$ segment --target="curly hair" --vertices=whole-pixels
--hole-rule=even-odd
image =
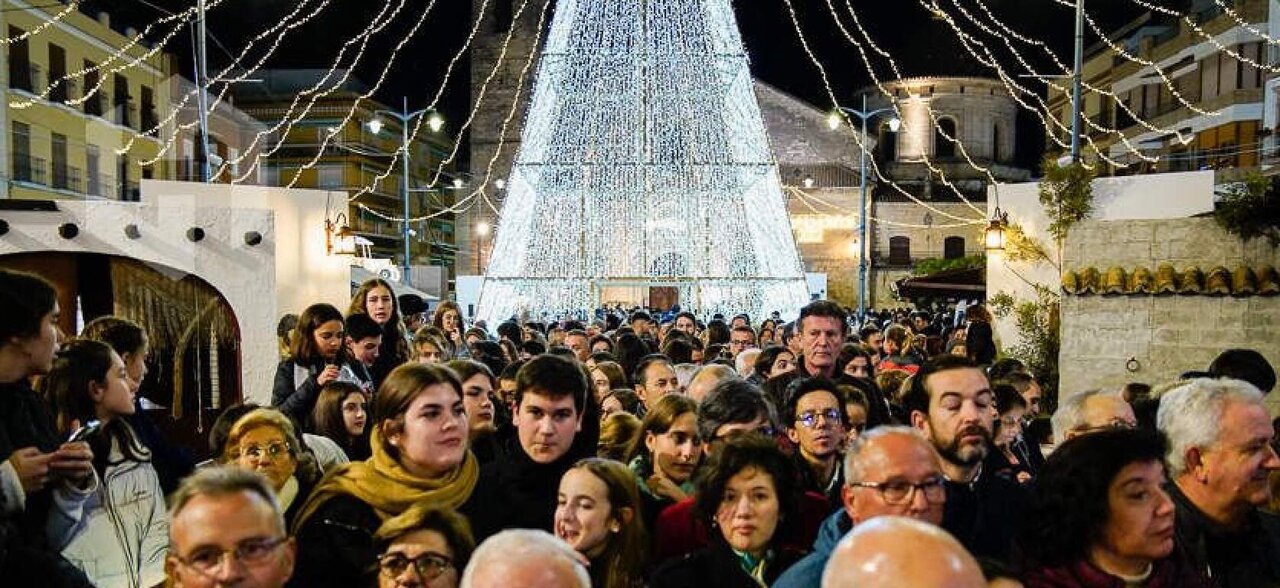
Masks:
[[[1137,429],[1114,429],[1078,436],[1060,445],[1049,457],[1039,473],[1037,483],[1033,488],[1032,501],[1019,531],[1018,558],[1025,569],[1062,566],[1086,557],[1092,545],[1100,540],[1110,514],[1109,489],[1112,482],[1122,469],[1133,463],[1162,462],[1167,445],[1163,436],[1154,432]]]
[[[798,521],[800,498],[802,492],[795,463],[781,451],[774,440],[755,433],[746,433],[726,439],[718,450],[704,464],[695,477],[696,490],[694,508],[696,515],[709,524],[713,523],[723,500],[730,479],[741,472],[753,468],[770,476],[779,504],[779,521]]]

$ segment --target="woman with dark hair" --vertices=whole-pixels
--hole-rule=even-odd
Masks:
[[[74,529],[74,533],[49,538],[53,544],[62,546],[63,556],[88,574],[95,584],[105,586],[155,585],[164,578],[164,561],[168,543],[168,517],[158,477],[150,461],[151,455],[122,416],[133,414],[136,409],[125,363],[116,352],[103,342],[82,339],[72,341],[59,352],[53,368],[40,384],[55,412],[59,435],[65,437],[74,433],[80,425],[97,421],[101,425],[86,438],[94,453],[93,467],[100,480],[80,513],[57,512],[59,520],[50,524],[56,528]]]
[[[760,375],[760,383],[775,377],[794,371],[797,365],[795,356],[788,348],[778,345],[771,345],[763,349],[757,357],[754,366],[753,375]]]
[[[704,341],[708,347],[712,345],[718,344],[727,346],[730,340],[730,329],[728,325],[725,321],[718,319],[713,319],[707,323],[706,329],[704,332]]]
[[[363,283],[353,295],[348,310],[348,314],[366,314],[383,328],[383,336],[378,358],[369,370],[375,387],[379,386],[388,373],[396,367],[410,360],[412,356],[409,337],[398,309],[398,301],[390,284],[383,279],[375,278]]]
[[[643,586],[642,570],[645,560],[646,532],[640,519],[638,491],[635,482],[626,467],[612,460],[597,458],[587,458],[578,462],[563,475],[560,482],[554,519],[554,533],[590,562],[589,568],[593,588],[638,588]]]
[[[371,456],[371,449],[369,444],[368,409],[369,398],[359,386],[353,383],[344,381],[333,381],[322,387],[312,417],[315,434],[331,439],[341,448],[350,461],[362,461]]]
[[[55,509],[75,519],[89,497],[94,478],[93,453],[85,442],[61,443],[67,438],[59,435],[47,403],[30,387],[30,377],[50,373],[63,336],[59,324],[59,306],[53,285],[36,275],[0,269],[0,356],[0,503],[14,507],[0,509],[0,575],[6,583],[21,586],[92,586],[82,572],[60,557],[45,539],[45,523]]]
[[[432,325],[441,330],[450,349],[450,357],[468,357],[468,348],[462,334],[465,330],[461,316],[460,307],[455,301],[446,300],[440,302],[433,313]]]
[[[456,588],[475,548],[475,543],[467,519],[452,510],[425,505],[417,505],[385,521],[378,529],[374,536],[380,554],[377,561],[378,577],[374,585],[378,588]]]
[[[468,427],[461,382],[453,371],[440,365],[409,363],[391,372],[374,399],[371,438],[372,458],[342,466],[330,473],[317,485],[291,528],[298,542],[298,559],[292,583],[309,587],[344,587],[360,585],[364,569],[378,557],[372,536],[384,521],[415,505],[424,504],[457,509],[469,499],[477,484],[479,467],[467,446]]]
[[[642,502],[642,514],[647,528],[655,528],[655,522],[663,509],[693,494],[694,489],[693,476],[702,456],[702,446],[697,427],[697,403],[689,397],[670,394],[659,399],[645,416],[639,430],[633,439],[627,454],[626,463],[635,477]]]
[[[871,356],[861,345],[853,343],[845,343],[841,348],[837,361],[842,373],[852,377],[874,382],[875,376],[875,369]]]
[[[627,377],[619,363],[611,361],[604,361],[596,364],[590,371],[592,385],[595,402],[600,403],[611,390],[628,387]]]
[[[1162,487],[1166,481],[1163,460],[1168,445],[1159,433],[1138,430],[1112,429],[1075,437],[1059,446],[1047,459],[1033,488],[1032,503],[1024,519],[1017,547],[1024,572],[1024,584],[1030,588],[1122,588],[1130,586],[1196,588],[1210,584],[1175,551],[1174,503]]]
[[[1015,450],[1014,444],[1022,435],[1021,423],[1027,407],[1025,400],[1015,387],[1005,384],[995,384],[993,388],[997,418],[994,424],[992,445],[995,450],[988,452],[984,466],[985,470],[1022,484],[1029,483],[1033,477],[1034,473],[1027,459]]]
[[[976,363],[983,366],[990,365],[995,360],[997,352],[993,337],[991,322],[992,318],[984,304],[974,304],[967,307],[966,312],[967,323],[966,327],[965,348],[969,358]]]
[[[799,522],[800,490],[794,465],[781,451],[774,440],[751,433],[728,437],[697,476],[694,510],[710,528],[711,544],[702,550],[665,563],[652,574],[650,585],[656,588],[704,588],[710,586],[730,588],[757,588],[771,584],[802,555],[782,548],[775,539],[781,521]]]
[[[650,349],[641,338],[633,334],[624,334],[619,337],[616,346],[617,363],[621,366],[623,372],[628,378],[628,386],[632,383],[629,378],[635,373],[635,369],[643,358],[651,353]]]
[[[342,366],[345,362],[344,343],[345,332],[343,316],[336,308],[328,304],[315,304],[306,308],[300,316],[297,331],[292,340],[293,349],[290,358],[280,362],[275,377],[271,404],[303,426],[304,430],[310,430],[309,420],[321,387],[340,378]]]
[[[618,388],[610,391],[601,401],[600,406],[600,415],[602,420],[615,413],[624,412],[635,415],[639,412],[641,404],[639,397],[634,390],[626,388]]]
[[[461,359],[448,362],[446,366],[457,373],[462,384],[464,403],[468,418],[469,436],[469,444],[478,461],[482,465],[504,457],[503,445],[497,438],[495,391],[497,387],[497,380],[487,366],[474,360]]]

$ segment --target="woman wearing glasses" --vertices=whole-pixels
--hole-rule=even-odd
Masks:
[[[437,364],[406,363],[388,374],[373,402],[371,440],[372,458],[335,469],[320,483],[292,526],[299,545],[299,562],[292,584],[312,588],[360,586],[363,570],[378,556],[373,534],[387,520],[417,505],[456,509],[465,503],[475,489],[479,469],[476,458],[468,449],[469,429],[461,382],[452,370]]]
[[[270,482],[279,502],[287,523],[292,521],[320,476],[318,468],[309,453],[302,451],[293,423],[280,411],[268,408],[258,408],[249,412],[237,420],[229,432],[223,462],[264,475]]]
[[[1175,506],[1164,489],[1166,441],[1157,433],[1133,429],[1109,429],[1075,437],[1062,444],[1052,453],[1041,470],[1033,491],[1032,506],[1024,520],[1019,544],[1025,585],[1031,588],[1187,587],[1196,588],[1210,584],[1180,557],[1175,545]]]
[[[377,580],[369,584],[380,588],[456,588],[475,547],[469,524],[465,518],[451,510],[419,505],[385,521],[376,532],[375,539],[380,548],[377,565]]]
[[[993,441],[994,451],[990,451],[985,459],[984,468],[993,473],[1023,484],[1029,483],[1033,476],[1027,457],[1016,450],[1015,445],[1022,433],[1021,423],[1027,407],[1026,402],[1017,389],[1010,385],[998,384],[993,387],[998,417],[994,423]]]
[[[664,564],[653,573],[649,585],[655,588],[704,588],[710,586],[729,588],[756,588],[772,585],[779,575],[798,559],[800,554],[782,547],[776,539],[782,520],[794,525],[800,520],[799,499],[801,491],[796,482],[795,468],[773,440],[753,433],[746,433],[727,437],[718,451],[713,454],[698,477],[695,510],[710,528],[710,545],[699,551]]]

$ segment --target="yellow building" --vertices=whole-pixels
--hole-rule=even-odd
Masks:
[[[287,116],[296,120],[305,108],[307,112],[302,119],[273,131],[258,175],[262,184],[341,191],[353,196],[367,186],[373,189],[345,208],[349,225],[357,234],[371,241],[372,256],[390,259],[400,266],[403,258],[403,238],[399,219],[404,217],[401,192],[402,170],[400,159],[391,157],[402,142],[402,126],[394,116],[380,115],[378,111],[402,111],[369,99],[360,100],[355,116],[346,117],[367,86],[350,76],[338,89],[322,97],[307,109],[310,98],[306,94],[288,114],[295,97],[325,79],[326,70],[271,70],[257,73],[262,83],[242,84],[235,89],[236,106],[272,130]],[[444,279],[453,279],[457,255],[453,214],[445,210],[467,194],[467,185],[455,186],[458,179],[452,165],[446,166],[435,186],[430,185],[441,163],[454,148],[446,132],[433,130],[424,121],[409,150],[409,205],[411,218],[436,215],[429,219],[411,222],[410,255],[413,266],[435,266],[444,268]],[[348,73],[340,70],[329,75],[321,88],[330,88]],[[334,127],[340,131],[322,152],[321,144]],[[378,120],[380,128],[375,133],[369,123]],[[284,142],[271,154],[282,133]],[[378,182],[377,177],[389,170],[390,174]],[[416,284],[422,272],[412,273]],[[341,202],[332,206],[342,211]]]
[[[1112,34],[1110,44],[1100,43],[1087,51],[1082,76],[1087,85],[1082,95],[1082,134],[1092,139],[1096,147],[1082,139],[1080,148],[1087,159],[1095,160],[1099,151],[1121,165],[1105,164],[1102,173],[1115,175],[1205,169],[1236,170],[1258,166],[1263,149],[1265,119],[1275,111],[1274,97],[1265,95],[1266,72],[1254,64],[1268,63],[1266,44],[1254,31],[1268,31],[1270,0],[1238,0],[1232,4],[1233,14],[1227,13],[1218,2],[1194,0],[1186,14],[1195,27],[1180,19],[1153,13],[1145,14]],[[1071,102],[1068,79],[1054,81],[1066,89],[1049,89],[1049,110],[1068,130],[1071,125]],[[1123,57],[1111,44],[1160,68],[1140,64]],[[1143,156],[1160,158],[1155,163],[1145,161],[1121,141],[1121,135]],[[1069,144],[1070,132],[1054,128],[1050,133]],[[1146,121],[1153,129],[1138,122]]]
[[[125,200],[138,200],[140,179],[170,177],[163,162],[147,166],[141,164],[156,157],[169,133],[157,127],[170,106],[168,80],[174,69],[172,56],[160,50],[149,56],[150,48],[147,43],[131,43],[136,31],[112,29],[109,14],[88,15],[59,3],[30,3],[19,0],[4,0],[0,12],[0,29],[11,41],[6,47],[5,83],[6,107],[1,110],[7,140],[0,142],[7,177],[0,198],[40,199],[92,197]]]

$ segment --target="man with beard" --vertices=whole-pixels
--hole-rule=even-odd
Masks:
[[[991,448],[994,414],[994,396],[986,376],[974,362],[958,356],[941,355],[925,363],[914,377],[904,400],[912,425],[923,432],[943,458],[942,469],[946,482],[947,497],[942,526],[957,538],[975,556],[1005,560],[1009,555],[1016,526],[1027,499],[1024,489],[1014,482],[999,476],[982,474],[982,462]]]

